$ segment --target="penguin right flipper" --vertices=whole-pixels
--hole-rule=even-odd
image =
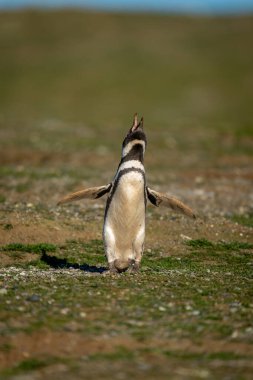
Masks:
[[[101,197],[110,191],[112,186],[112,182],[108,184],[103,186],[95,187],[93,187],[79,191],[70,194],[61,199],[57,204],[58,205],[65,203],[82,199],[97,199]]]
[[[182,202],[175,198],[163,193],[161,193],[147,187],[146,187],[148,199],[154,205],[158,207],[161,204],[170,208],[176,211],[178,211],[186,215],[195,219],[196,218],[196,214],[187,206]]]

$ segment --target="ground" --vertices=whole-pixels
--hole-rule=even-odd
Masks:
[[[0,237],[0,376],[4,379],[126,379],[130,376],[134,379],[251,379],[253,375],[253,167],[253,129],[251,95],[253,75],[252,31],[253,21],[251,17],[210,19],[144,15],[90,14],[70,12],[43,12],[0,13],[0,38],[4,53],[0,63],[1,86],[0,133],[1,154]],[[164,208],[148,206],[145,250],[140,273],[107,276],[102,240],[102,230],[105,199],[79,202],[59,207],[56,202],[66,193],[87,187],[106,184],[113,178],[121,152],[120,144],[131,124],[133,115],[139,109],[143,115],[148,141],[145,163],[148,185],[176,196],[194,209],[198,216],[194,221]]]

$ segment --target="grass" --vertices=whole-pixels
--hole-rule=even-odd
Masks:
[[[253,263],[250,251],[252,246],[243,242],[227,242],[225,246],[203,239],[187,242],[187,254],[159,259],[155,250],[144,257],[142,270],[138,276],[123,274],[117,277],[90,275],[90,266],[85,266],[83,262],[99,265],[99,256],[103,254],[102,241],[96,239],[85,243],[75,240],[69,241],[53,250],[54,261],[47,264],[47,268],[40,267],[36,264],[24,265],[20,270],[9,275],[7,285],[8,293],[2,296],[1,314],[6,321],[12,316],[18,321],[23,321],[22,325],[15,326],[11,322],[5,325],[3,336],[20,332],[31,334],[41,331],[60,332],[63,340],[66,330],[86,339],[98,338],[105,334],[119,339],[126,334],[136,344],[144,345],[147,349],[137,348],[133,350],[122,342],[122,346],[116,346],[108,352],[96,352],[87,356],[87,360],[110,363],[117,362],[124,366],[130,359],[134,363],[141,359],[145,364],[149,355],[162,359],[192,362],[198,362],[207,367],[219,359],[224,364],[232,361],[251,360],[251,354],[245,355],[231,351],[229,343],[235,330],[237,333],[236,344],[251,344],[252,340],[250,333],[245,333],[251,324],[253,313],[251,302],[253,296],[249,270]],[[207,336],[218,342],[225,340],[228,345],[226,350],[214,352],[207,347],[202,352],[196,353],[189,348],[188,350],[161,349],[158,342],[190,339],[193,345],[204,342]],[[10,373],[32,371],[52,364],[41,359],[20,362],[17,368],[12,368]],[[16,249],[25,246],[16,244],[12,247]],[[37,302],[31,301],[35,293]]]
[[[40,254],[44,252],[55,252],[56,250],[56,246],[52,244],[45,243],[35,244],[28,244],[16,243],[12,243],[5,246],[2,246],[0,249],[3,251],[10,252],[14,251],[15,252],[21,252],[38,253]]]
[[[186,242],[187,245],[194,248],[202,248],[211,249],[214,251],[231,251],[246,250],[253,249],[253,244],[245,242],[222,242],[214,243],[205,239],[198,239],[194,240],[191,240]]]
[[[3,371],[3,374],[4,378],[7,378],[25,373],[30,372],[37,370],[39,370],[48,366],[56,363],[61,361],[58,359],[53,358],[43,359],[31,358],[22,361],[17,365],[7,370]]]
[[[1,194],[0,197],[0,203],[4,203],[6,201],[6,197],[5,196]]]
[[[18,372],[24,372],[30,371],[41,368],[49,364],[44,361],[36,359],[30,359],[22,361],[17,367],[16,370]]]
[[[250,96],[251,90],[247,80],[250,76],[253,58],[251,51],[252,19],[248,17],[216,19],[211,18],[197,19],[151,15],[128,16],[117,14],[103,14],[79,12],[4,12],[0,14],[1,29],[0,33],[3,49],[3,58],[0,64],[1,89],[0,94],[3,121],[0,128],[4,129],[6,124],[13,133],[11,138],[5,137],[3,148],[19,145],[19,149],[43,153],[40,163],[46,163],[52,151],[60,155],[72,154],[77,151],[90,152],[106,150],[119,154],[118,141],[122,139],[122,133],[131,121],[132,114],[137,110],[144,115],[153,147],[157,146],[156,159],[161,158],[170,146],[176,151],[189,152],[193,149],[201,150],[202,156],[199,165],[207,164],[210,154],[218,157],[225,153],[235,155],[252,152],[252,124]],[[89,164],[78,178],[85,178]],[[170,165],[179,164],[179,155]],[[41,175],[54,176],[52,171]],[[40,175],[35,169],[31,175]],[[87,60],[87,50],[92,52]],[[204,126],[206,135],[201,132]],[[30,62],[25,59],[29,54]],[[242,91],[239,97],[238,88]],[[14,28],[19,30],[18,36]]]
[[[12,230],[13,229],[13,225],[10,223],[6,223],[5,225],[4,223],[3,229],[6,230]]]
[[[219,242],[215,243],[205,239],[188,240],[185,244],[193,250],[182,257],[159,257],[157,252],[160,252],[161,248],[150,253],[144,254],[142,265],[144,271],[156,273],[168,270],[178,270],[189,271],[196,270],[200,272],[204,270],[203,265],[205,261],[209,262],[211,258],[216,258],[216,270],[218,270],[218,264],[221,265],[219,270],[224,270],[223,265],[229,262],[231,266],[246,265],[245,272],[251,268],[246,266],[251,262],[251,251],[253,248],[253,244],[245,242]],[[87,269],[91,266],[102,265],[107,266],[104,250],[103,240],[96,239],[85,243],[81,241],[72,240],[68,241],[63,245],[58,246],[53,244],[44,243],[36,244],[29,244],[13,243],[1,247],[1,251],[19,254],[21,252],[42,254],[41,259],[43,260],[38,259],[31,264],[40,266],[44,264],[50,265],[56,268],[67,268],[72,267],[78,269]],[[52,254],[48,256],[47,253],[57,253],[53,256]]]
[[[253,214],[250,213],[246,215],[234,215],[232,216],[232,220],[242,225],[249,227],[253,227]]]

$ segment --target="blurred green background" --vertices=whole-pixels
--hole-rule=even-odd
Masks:
[[[75,153],[91,152],[96,156],[107,156],[106,165],[111,164],[120,153],[120,143],[130,125],[135,111],[144,116],[145,126],[152,149],[148,161],[151,171],[163,163],[165,154],[167,167],[198,165],[206,167],[222,165],[220,159],[226,154],[252,156],[253,118],[252,102],[253,74],[253,17],[200,17],[141,14],[100,13],[64,10],[60,11],[26,11],[0,12],[0,42],[1,48],[0,71],[0,117],[2,158],[5,164],[27,161],[24,154],[9,154],[17,150],[36,152],[46,152],[52,158],[55,153],[62,154],[62,164],[68,166]],[[76,159],[75,165],[83,164]]]

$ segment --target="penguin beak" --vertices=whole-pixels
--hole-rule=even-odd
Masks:
[[[134,119],[132,128],[130,129],[130,133],[133,132],[137,131],[139,129],[143,130],[143,116],[140,121],[139,123],[138,121],[138,117],[137,112],[134,116]]]

